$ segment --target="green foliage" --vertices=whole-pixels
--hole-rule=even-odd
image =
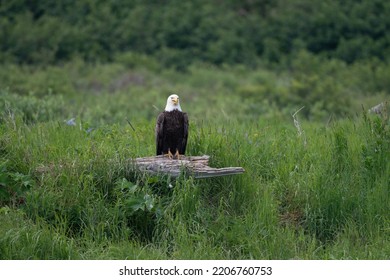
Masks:
[[[385,105],[381,115],[375,116],[365,112],[360,117],[361,105],[372,106],[388,98],[388,64],[377,61],[368,61],[351,64],[314,55],[302,49],[296,49],[294,57],[279,67],[217,66],[203,63],[190,64],[184,72],[166,69],[154,57],[131,52],[116,54],[112,64],[90,64],[76,58],[62,65],[42,67],[5,64],[0,69],[0,252],[2,259],[368,259],[388,259],[390,255],[389,224],[390,147],[389,122]],[[242,166],[246,171],[243,175],[197,180],[185,176],[176,179],[135,172],[130,159],[154,154],[154,127],[156,115],[164,108],[166,97],[172,92],[179,92],[182,102],[182,107],[190,116],[188,155],[211,155],[211,167]],[[250,5],[258,2],[245,2],[248,10],[255,9]],[[294,120],[290,116],[303,106]]]
[[[17,206],[24,204],[25,200],[24,193],[30,188],[35,186],[35,181],[28,175],[23,174],[18,172],[13,172],[9,170],[9,163],[6,159],[5,161],[0,161],[0,206],[8,205]]]
[[[269,63],[280,62],[294,57],[295,50],[302,49],[326,57],[336,58],[349,63],[376,58],[380,60],[388,60],[389,40],[387,33],[390,23],[390,5],[385,0],[345,1],[328,0],[319,2],[304,0],[289,0],[229,1],[223,5],[214,1],[186,1],[172,0],[163,2],[153,1],[112,1],[86,0],[75,3],[64,1],[58,3],[42,0],[33,3],[29,1],[9,0],[0,7],[0,61],[45,65],[62,62],[77,57],[90,61],[111,61],[123,53],[131,52],[152,55],[166,67],[184,69],[193,62],[202,61],[219,65],[228,64],[244,64],[248,66],[258,65],[261,60]]]
[[[38,260],[61,259],[76,259],[81,257],[75,249],[76,247],[73,240],[67,239],[45,225],[40,223],[35,224],[28,220],[23,212],[24,211],[16,211],[10,208],[2,207],[0,210],[0,220],[1,224],[0,233],[0,259],[5,260],[27,260],[34,259]]]
[[[82,61],[76,59],[62,66],[52,66],[45,68],[5,64],[0,71],[0,79],[3,86],[0,90],[0,104],[5,112],[21,114],[25,122],[45,121],[51,119],[55,119],[61,122],[74,118],[87,122],[89,126],[96,127],[102,123],[125,122],[140,117],[154,119],[158,108],[163,108],[165,96],[174,91],[180,91],[187,104],[197,103],[191,113],[192,119],[217,118],[222,120],[237,119],[249,119],[256,120],[261,117],[273,118],[277,115],[289,118],[298,108],[305,107],[301,114],[308,119],[325,122],[332,118],[351,116],[361,110],[361,104],[371,106],[386,100],[389,93],[389,85],[386,74],[389,69],[389,64],[376,61],[348,65],[340,60],[328,60],[303,51],[298,51],[295,57],[289,61],[289,69],[282,66],[277,69],[265,68],[257,68],[249,70],[243,66],[239,66],[218,68],[209,64],[195,64],[188,67],[185,73],[165,69],[153,57],[128,53],[114,58],[117,62],[109,64],[97,64],[93,67]],[[220,111],[215,114],[209,108],[216,107]],[[207,99],[199,97],[208,95]],[[162,100],[159,104],[154,100]]]
[[[364,163],[362,172],[363,176],[367,178],[367,183],[372,180],[375,180],[376,175],[381,176],[385,172],[387,172],[386,168],[388,168],[387,159],[388,153],[390,146],[390,133],[389,129],[388,116],[386,115],[382,118],[376,117],[372,119],[365,115],[364,117],[367,125],[370,129],[370,134],[367,135],[369,140],[362,145],[362,159]],[[368,178],[365,176],[369,176]]]

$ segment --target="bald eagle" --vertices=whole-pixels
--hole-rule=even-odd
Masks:
[[[179,100],[179,95],[173,94],[168,97],[165,109],[163,112],[158,115],[155,129],[156,143],[156,155],[167,155],[170,159],[174,158],[179,159],[181,155],[185,154],[187,143],[189,122],[187,113],[182,112]]]

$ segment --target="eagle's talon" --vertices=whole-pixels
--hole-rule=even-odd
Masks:
[[[169,159],[173,159],[173,155],[169,149],[168,152],[166,155]]]
[[[174,158],[180,160],[182,155],[181,156],[178,150],[176,150],[176,152],[174,156]]]

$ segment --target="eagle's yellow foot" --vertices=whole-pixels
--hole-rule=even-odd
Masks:
[[[185,155],[181,155],[177,149],[176,152],[174,156],[174,158],[180,160],[182,156],[183,157]]]
[[[172,154],[170,150],[169,149],[167,154],[164,154],[165,157],[166,155],[169,159],[173,159],[174,155]]]

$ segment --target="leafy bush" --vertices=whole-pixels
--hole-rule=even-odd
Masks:
[[[13,172],[9,169],[8,165],[9,165],[8,161],[0,161],[0,206],[8,205],[13,207],[21,205],[25,203],[25,192],[30,188],[35,186],[35,181],[28,175],[22,174],[18,172]]]

